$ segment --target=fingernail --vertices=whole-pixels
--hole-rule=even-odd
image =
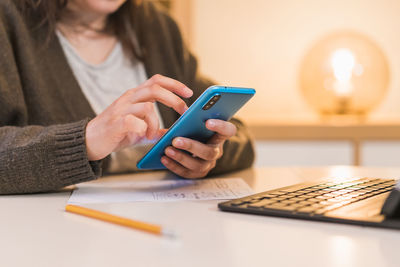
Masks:
[[[174,140],[173,144],[175,147],[182,148],[184,145],[184,143],[182,139],[181,138],[177,138],[175,139]]]
[[[175,156],[176,153],[175,152],[172,148],[167,148],[166,152],[167,154],[167,155],[171,156]]]
[[[193,92],[190,88],[186,87],[186,88],[189,92],[188,98],[189,96],[190,98],[193,94]]]
[[[209,120],[208,123],[209,126],[213,128],[213,127],[217,126],[216,125],[215,121],[211,120]]]
[[[168,164],[168,160],[164,157],[163,158],[162,156],[161,161],[164,165]]]

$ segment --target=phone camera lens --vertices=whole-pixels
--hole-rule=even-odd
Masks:
[[[221,96],[222,95],[217,95],[219,94],[215,95],[209,100],[209,102],[205,105],[204,105],[202,109],[204,110],[208,110],[209,109],[218,101]]]

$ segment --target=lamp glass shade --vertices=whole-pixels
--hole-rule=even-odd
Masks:
[[[316,43],[306,54],[302,62],[300,70],[300,87],[308,103],[322,115],[337,114],[342,114],[365,115],[382,101],[386,93],[389,82],[389,69],[387,60],[384,54],[377,44],[367,37],[361,34],[353,32],[338,32],[327,36]]]

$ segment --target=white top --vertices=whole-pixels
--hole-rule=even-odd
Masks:
[[[81,57],[67,39],[58,31],[56,32],[68,62],[85,96],[96,114],[103,112],[107,107],[127,90],[136,87],[147,80],[147,75],[143,63],[138,60],[132,60],[124,54],[122,46],[119,41],[105,60],[99,64],[91,64],[87,62]],[[111,154],[111,161],[110,172],[119,172],[137,170],[136,163],[144,154],[154,142],[150,140],[145,140],[129,148]],[[156,104],[154,104],[160,123],[160,127],[164,126]]]

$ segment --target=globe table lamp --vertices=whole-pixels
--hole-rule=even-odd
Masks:
[[[388,63],[384,54],[377,44],[367,37],[361,34],[353,32],[337,32],[326,37],[316,43],[306,54],[301,65],[300,74],[300,87],[308,103],[323,116],[340,115],[351,115],[362,118],[381,102],[387,90],[389,82],[389,70]]]

